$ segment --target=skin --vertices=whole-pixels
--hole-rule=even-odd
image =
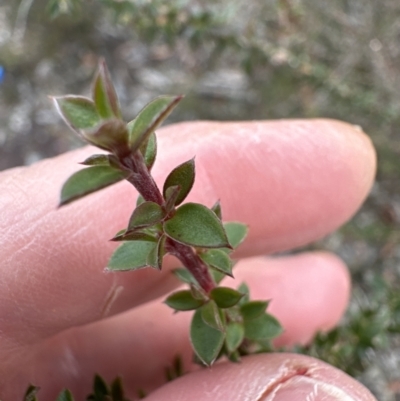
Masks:
[[[29,381],[41,386],[40,401],[53,401],[64,386],[70,388],[79,401],[88,392],[95,371],[110,381],[118,374],[123,376],[128,395],[133,397],[139,387],[153,392],[148,399],[152,401],[183,400],[341,400],[369,401],[375,399],[366,389],[343,373],[319,361],[303,356],[288,354],[272,354],[247,357],[239,364],[219,363],[210,370],[198,370],[190,364],[191,354],[188,336],[189,313],[174,314],[161,301],[179,284],[168,271],[179,263],[167,256],[162,273],[149,269],[125,273],[105,273],[104,268],[116,244],[106,241],[127,224],[137,194],[128,183],[121,183],[57,210],[59,194],[62,183],[79,168],[78,163],[97,151],[92,148],[85,148],[23,168],[17,168],[1,173],[0,266],[0,400],[20,400]],[[226,285],[236,285],[243,280],[249,284],[253,299],[272,299],[269,310],[282,322],[286,332],[277,341],[278,346],[309,342],[316,331],[332,328],[342,316],[349,298],[350,280],[345,265],[336,256],[322,252],[307,252],[288,256],[268,257],[264,255],[300,247],[327,235],[352,217],[364,200],[372,185],[376,167],[375,152],[368,137],[358,128],[345,123],[329,120],[225,123],[203,122],[172,125],[158,131],[159,156],[153,171],[159,185],[174,166],[196,155],[196,182],[187,200],[204,203],[209,206],[220,198],[224,220],[239,220],[249,225],[250,235],[235,256],[241,260],[235,269],[236,281],[226,280]],[[182,355],[186,369],[195,371],[165,386],[164,370],[178,353]]]

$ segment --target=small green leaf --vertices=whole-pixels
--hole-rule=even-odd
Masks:
[[[139,205],[134,211],[129,221],[128,227],[128,231],[146,227],[153,225],[161,221],[164,217],[163,210],[162,212],[161,206],[154,202],[146,201]]]
[[[127,177],[127,173],[111,167],[105,166],[92,166],[79,171],[72,175],[63,185],[61,193],[61,198],[59,206],[62,206],[94,192],[116,183]]]
[[[191,203],[186,203],[178,208],[174,216],[164,223],[164,230],[167,235],[173,239],[181,243],[197,247],[210,248],[229,247],[228,240],[221,222],[215,214],[209,209],[201,204]]]
[[[97,111],[100,116],[104,119],[114,118],[121,119],[121,114],[117,96],[113,85],[110,76],[108,69],[104,60],[101,60],[99,64],[98,70],[93,82],[92,94]]]
[[[270,301],[250,301],[246,303],[242,305],[241,304],[240,310],[244,320],[249,320],[257,318],[264,313],[268,306],[269,302]]]
[[[193,310],[198,308],[203,305],[203,302],[193,297],[193,296],[190,290],[183,290],[174,293],[169,296],[165,301],[168,306],[176,310],[183,311]]]
[[[220,308],[229,308],[237,304],[244,295],[241,293],[231,288],[227,287],[217,287],[210,291],[210,296],[216,303]]]
[[[195,167],[194,158],[173,169],[166,179],[163,188],[163,194],[166,199],[166,191],[171,187],[179,185],[180,189],[179,193],[175,201],[175,206],[181,204],[186,197],[190,191],[193,185],[195,178]]]
[[[211,249],[204,252],[199,255],[200,257],[206,264],[222,273],[231,277],[233,277],[232,272],[232,264],[231,260],[228,255],[224,252],[218,249]]]
[[[191,273],[185,268],[177,268],[172,271],[175,276],[181,281],[188,284],[198,284],[197,281]]]
[[[80,164],[88,166],[108,166],[115,167],[119,165],[118,160],[115,156],[107,154],[100,154],[96,155],[93,155],[86,159],[82,162]]]
[[[148,232],[137,230],[131,231],[123,230],[119,232],[110,240],[115,242],[122,241],[144,241],[157,242],[157,238],[148,233]]]
[[[130,136],[129,141],[132,153],[136,152],[161,123],[166,119],[182,98],[182,96],[163,96],[154,100],[145,106],[132,123],[130,127]]]
[[[248,227],[244,224],[237,222],[225,222],[224,226],[229,242],[233,249],[236,249],[244,240],[248,232]]]
[[[113,119],[104,122],[92,129],[84,130],[81,131],[82,136],[91,144],[100,148],[114,153],[120,157],[124,157],[130,154],[130,150],[128,146],[128,131],[125,123],[121,120]]]
[[[244,294],[242,298],[239,302],[239,305],[242,305],[250,301],[250,292],[249,288],[246,283],[242,282],[239,286],[237,290],[241,293]]]
[[[167,214],[173,210],[174,209],[176,200],[180,192],[181,187],[178,185],[174,186],[172,186],[167,189],[164,196],[165,201],[165,209]]]
[[[201,309],[201,314],[203,321],[211,327],[217,330],[221,331],[225,331],[225,320],[223,315],[214,301],[211,300],[205,304]]]
[[[280,324],[276,318],[269,314],[265,313],[257,318],[249,320],[244,320],[245,337],[251,340],[268,340],[272,339],[276,337],[282,333],[282,328]]]
[[[74,399],[70,390],[66,389],[64,389],[58,396],[56,401],[74,401]]]
[[[221,221],[222,219],[222,212],[221,207],[219,199],[212,207],[211,209],[217,216]]]
[[[148,267],[148,256],[150,252],[152,252],[157,245],[158,244],[153,242],[147,241],[129,241],[131,242],[126,242],[119,246],[113,254],[108,264],[107,269],[111,271],[115,271],[120,270],[124,271],[141,269],[142,268]]]
[[[241,344],[244,338],[245,332],[244,328],[242,324],[236,322],[232,322],[227,325],[226,330],[226,335],[225,344],[227,349],[230,354],[237,350],[237,349]]]
[[[223,346],[225,335],[224,333],[211,327],[205,323],[201,315],[201,310],[197,310],[194,315],[191,323],[190,334],[190,338],[192,346],[198,358],[207,366],[211,366],[218,356]]]
[[[74,130],[80,133],[79,131],[93,128],[100,124],[101,120],[94,103],[91,99],[85,97],[79,96],[68,95],[61,97],[53,97],[54,104],[58,112],[67,124]]]
[[[94,378],[93,386],[93,390],[95,398],[96,401],[99,400],[103,400],[103,397],[109,395],[110,393],[108,386],[104,380],[100,375],[96,374]]]
[[[24,401],[37,401],[37,399],[36,395],[40,388],[31,384],[30,384],[27,389],[24,396]]]
[[[165,254],[165,243],[166,237],[167,236],[163,235],[159,238],[157,245],[148,255],[147,262],[149,266],[154,268],[158,270],[161,270],[162,266],[163,257]]]
[[[155,132],[151,133],[147,141],[143,142],[143,143],[140,147],[140,152],[142,153],[146,166],[148,169],[150,171],[154,164],[156,158],[157,152],[157,140]]]
[[[127,401],[124,395],[122,380],[120,377],[118,377],[112,382],[111,387],[111,389],[112,401]]]
[[[139,194],[136,202],[136,207],[137,207],[141,204],[145,202],[145,200],[142,195]]]

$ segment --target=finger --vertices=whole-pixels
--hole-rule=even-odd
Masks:
[[[93,373],[100,373],[110,381],[118,374],[123,376],[130,395],[134,396],[140,387],[148,392],[162,385],[165,381],[165,368],[170,366],[176,354],[181,356],[186,370],[191,369],[191,358],[192,352],[189,340],[190,313],[174,313],[159,300],[106,320],[67,332],[43,343],[35,349],[28,364],[26,352],[22,351],[20,365],[9,369],[2,376],[5,380],[11,372],[20,372],[9,389],[22,389],[25,383],[31,382],[41,386],[44,399],[54,399],[64,386],[73,390],[80,400],[91,385]],[[317,331],[329,329],[337,323],[343,314],[349,295],[349,276],[341,261],[335,257],[324,253],[307,253],[307,254],[277,258],[253,258],[241,261],[235,270],[238,280],[233,284],[237,286],[242,279],[248,284],[251,290],[252,299],[271,299],[269,310],[280,320],[284,328],[284,333],[279,342],[279,346],[303,343],[310,340]],[[20,399],[20,394],[8,394],[4,399]],[[50,361],[57,361],[56,365]],[[49,384],[49,375],[52,379]]]
[[[242,363],[236,364],[227,362],[219,364],[211,369],[205,369],[192,373],[172,382],[146,397],[147,401],[179,401],[183,400],[210,401],[223,400],[238,401],[245,400],[253,401],[376,401],[372,394],[362,385],[346,374],[318,360],[303,355],[287,354],[264,354],[244,358]]]
[[[178,161],[197,155],[197,180],[192,198],[210,204],[218,198],[222,199],[225,218],[241,220],[250,225],[250,236],[244,247],[244,254],[253,254],[296,246],[320,237],[341,224],[352,215],[365,197],[371,184],[375,167],[375,154],[368,138],[348,124],[331,121],[283,121],[268,123],[212,123],[184,124],[170,127],[160,133],[160,160],[155,170],[159,182]],[[39,163],[32,167],[4,173],[1,180],[2,190],[1,250],[0,315],[4,317],[2,324],[2,336],[21,343],[32,342],[76,325],[81,325],[101,318],[108,309],[113,314],[156,297],[173,286],[169,275],[147,270],[124,274],[104,274],[103,270],[114,246],[106,241],[128,221],[136,193],[125,183],[115,186],[112,190],[102,191],[57,211],[56,206],[61,183],[78,167],[74,165],[93,151],[85,149]]]

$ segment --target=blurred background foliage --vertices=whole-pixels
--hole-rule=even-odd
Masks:
[[[400,162],[400,2],[396,0],[253,0],[169,0],[1,0],[0,9],[0,169],[31,163],[79,146],[52,110],[46,94],[88,93],[91,78],[99,56],[106,57],[127,119],[133,117],[147,101],[160,94],[186,93],[186,98],[173,117],[173,121],[203,119],[232,120],[329,117],[344,120],[362,127],[370,136],[378,150],[379,164],[377,181],[363,209],[344,228],[309,248],[330,250],[340,255],[350,267],[355,283],[353,300],[343,325],[329,335],[320,335],[315,343],[305,351],[321,357],[359,377],[383,400],[395,400],[400,393],[400,344],[398,336],[400,301],[397,289],[400,270]]]

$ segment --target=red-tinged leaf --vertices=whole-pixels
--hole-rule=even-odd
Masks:
[[[101,120],[94,103],[91,99],[80,96],[66,95],[68,96],[54,97],[52,99],[59,114],[70,127],[80,135],[82,130],[92,129],[100,124]]]
[[[165,209],[167,214],[174,209],[176,200],[180,192],[180,188],[182,188],[178,185],[174,186],[172,186],[168,188],[165,192]]]
[[[104,119],[114,118],[121,119],[121,113],[118,100],[115,89],[112,82],[108,69],[104,60],[101,60],[99,64],[98,70],[93,82],[93,87],[92,92],[93,98],[98,114]]]
[[[105,166],[92,166],[79,171],[72,175],[64,184],[61,193],[61,197],[59,206],[62,206],[99,190],[116,183],[127,177],[127,173],[111,167]]]
[[[82,162],[80,164],[88,166],[109,166],[117,168],[118,164],[119,166],[118,160],[115,156],[107,154],[99,154],[97,155],[93,155],[89,157]]]
[[[132,153],[136,152],[162,122],[166,119],[182,98],[182,96],[161,96],[146,105],[135,119],[130,126],[130,136],[129,141]]]
[[[195,166],[194,159],[190,159],[190,160],[180,165],[173,169],[166,179],[163,188],[163,194],[166,199],[166,194],[168,189],[175,186],[180,186],[180,190],[176,198],[175,202],[175,206],[180,205],[189,193],[194,183],[195,177]]]
[[[179,207],[173,217],[164,223],[164,231],[169,237],[181,243],[196,247],[209,248],[229,247],[230,246],[221,222],[215,214],[210,209],[200,204],[192,203],[188,203]]]
[[[126,125],[123,121],[114,119],[115,120],[109,120],[90,130],[82,130],[81,132],[83,137],[91,144],[105,150],[112,152],[121,157],[123,157],[131,153],[128,144],[128,131]]]

